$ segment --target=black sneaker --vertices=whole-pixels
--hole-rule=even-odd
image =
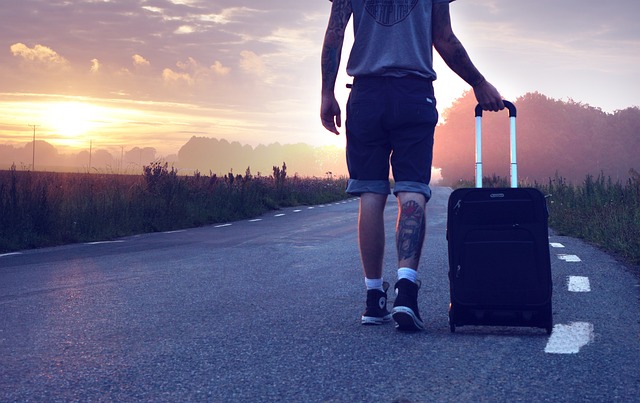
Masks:
[[[363,325],[379,325],[391,321],[392,315],[387,309],[387,291],[389,287],[389,283],[384,281],[383,286],[384,291],[376,290],[368,290],[367,293],[366,309],[361,319]]]
[[[406,331],[419,331],[424,330],[424,325],[420,317],[417,302],[418,291],[421,284],[419,280],[415,283],[407,279],[401,279],[395,284],[396,298],[392,312],[392,316],[396,323],[396,329]]]

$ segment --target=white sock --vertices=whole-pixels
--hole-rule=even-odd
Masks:
[[[381,291],[385,291],[383,289],[383,280],[382,278],[378,279],[370,279],[365,277],[365,282],[367,289],[367,290],[371,290],[376,289]]]
[[[417,279],[417,271],[413,269],[409,268],[399,268],[397,274],[398,276],[398,280],[404,279],[408,279],[414,283],[416,283]]]

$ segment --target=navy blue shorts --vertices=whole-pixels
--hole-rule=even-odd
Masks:
[[[438,115],[432,81],[415,77],[356,77],[347,105],[346,135],[347,139],[347,161],[350,177],[347,188],[348,193],[358,196],[365,193],[391,194],[389,175],[391,166],[395,182],[394,193],[405,192],[423,193],[428,201],[431,196],[430,182],[435,128],[438,121]]]

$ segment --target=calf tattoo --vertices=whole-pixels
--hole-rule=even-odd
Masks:
[[[397,224],[397,251],[399,260],[412,259],[418,260],[420,258],[422,246],[424,241],[426,229],[425,226],[425,211],[416,201],[408,201],[402,205]]]

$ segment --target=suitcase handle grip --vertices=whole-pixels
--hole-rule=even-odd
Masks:
[[[504,100],[505,107],[509,110],[510,130],[510,157],[511,167],[510,171],[511,187],[514,188],[518,187],[518,176],[516,150],[516,119],[517,111],[515,106],[512,102]],[[481,106],[477,105],[475,109],[476,119],[476,188],[482,188],[483,171],[482,150],[482,119],[483,111]]]
[[[512,102],[504,100],[503,99],[504,106],[508,109],[509,113],[509,117],[517,117],[517,110],[515,106]],[[478,117],[482,117],[483,115],[483,111],[482,107],[478,104],[475,109],[475,116]]]

